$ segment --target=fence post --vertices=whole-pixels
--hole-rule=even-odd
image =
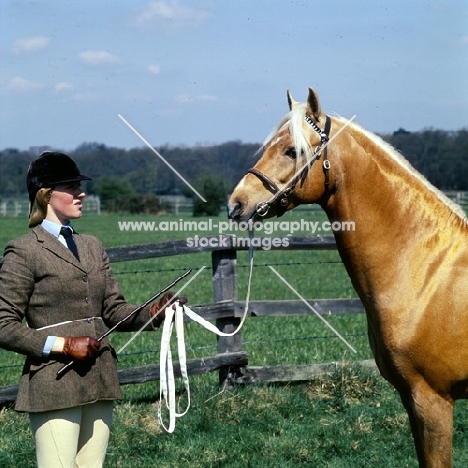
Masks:
[[[213,251],[212,257],[214,296],[215,302],[227,300],[237,300],[237,259],[235,250]],[[241,331],[231,337],[218,337],[217,348],[219,354],[228,352],[241,351],[242,347]],[[216,324],[220,331],[227,333],[234,331],[240,323],[240,318],[230,317],[228,318],[217,319]],[[228,366],[220,369],[219,374],[219,381],[220,385],[228,385],[230,380],[229,377],[235,370]]]
[[[18,217],[21,212],[21,202],[14,201],[14,210],[15,208],[14,216],[17,217]]]

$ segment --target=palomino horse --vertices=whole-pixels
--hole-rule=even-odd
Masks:
[[[237,186],[229,199],[228,211],[229,217],[240,222],[260,217],[278,216],[300,204],[318,203],[325,211],[330,221],[354,221],[355,231],[334,232],[338,251],[366,311],[370,344],[381,373],[398,391],[409,417],[420,467],[445,468],[452,466],[453,409],[455,399],[468,398],[468,221],[460,209],[416,172],[400,154],[377,136],[342,118],[328,117],[322,113],[317,94],[310,88],[306,104],[295,103],[288,91],[290,111],[265,143],[262,157]]]

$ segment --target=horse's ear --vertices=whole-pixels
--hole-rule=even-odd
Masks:
[[[312,116],[313,116],[316,121],[319,121],[321,114],[322,114],[321,107],[318,97],[317,93],[311,88],[309,88],[309,93],[307,103],[307,112]]]
[[[293,99],[293,98],[291,94],[290,90],[287,90],[287,95],[289,107],[290,111],[291,110],[299,104]]]

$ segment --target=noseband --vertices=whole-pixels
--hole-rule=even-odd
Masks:
[[[274,194],[272,198],[266,202],[261,202],[257,204],[256,209],[253,216],[257,215],[261,217],[266,216],[271,207],[277,205],[277,216],[280,217],[286,212],[286,208],[289,204],[288,197],[294,189],[296,185],[300,180],[304,180],[313,163],[320,158],[323,149],[324,158],[323,165],[325,173],[325,185],[329,185],[329,175],[330,163],[327,157],[327,147],[326,143],[328,143],[331,126],[331,119],[326,115],[326,123],[323,132],[318,125],[306,114],[305,119],[320,136],[321,140],[319,145],[315,148],[313,156],[301,170],[293,176],[289,183],[281,190],[275,182],[256,168],[249,169],[248,172],[257,176]]]

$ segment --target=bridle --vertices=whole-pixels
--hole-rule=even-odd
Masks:
[[[324,130],[321,130],[319,126],[306,114],[305,120],[320,136],[321,140],[319,144],[314,150],[313,157],[308,161],[306,165],[297,172],[281,190],[274,181],[259,170],[255,168],[250,168],[247,172],[257,176],[274,194],[270,200],[258,203],[252,217],[258,216],[265,217],[269,211],[271,207],[277,205],[277,216],[280,217],[286,212],[286,208],[289,204],[288,197],[295,188],[297,183],[304,180],[313,163],[320,158],[323,149],[324,158],[323,165],[325,176],[325,185],[329,186],[329,170],[331,166],[327,156],[327,144],[331,128],[331,119],[327,116]]]

